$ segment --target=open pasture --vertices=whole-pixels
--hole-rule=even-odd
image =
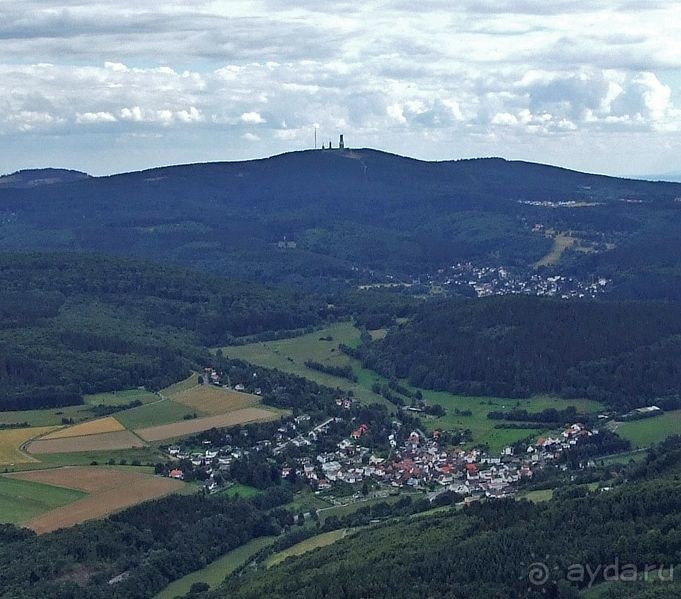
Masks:
[[[339,529],[317,535],[296,544],[269,557],[265,562],[266,567],[272,567],[282,562],[289,557],[301,555],[315,549],[329,545],[345,537],[348,533],[348,529]]]
[[[45,454],[96,451],[124,449],[143,447],[145,443],[132,433],[126,430],[121,431],[53,439],[38,439],[27,444],[27,452],[34,455]]]
[[[184,405],[198,413],[202,413],[210,415],[217,415],[241,409],[259,406],[261,399],[255,395],[217,387],[213,385],[204,384],[176,393],[173,397],[173,401]]]
[[[194,434],[214,428],[221,428],[254,422],[258,422],[279,419],[281,412],[259,408],[246,408],[223,414],[198,418],[152,427],[138,429],[134,432],[144,440],[149,442],[160,441]]]
[[[141,389],[132,389],[105,393],[101,393],[90,395],[84,396],[85,404],[94,405],[119,406],[128,404],[135,401],[139,401],[143,403],[150,403],[158,399],[157,394]]]
[[[57,430],[42,437],[42,439],[58,439],[84,436],[121,431],[126,429],[113,417],[107,417],[89,421]]]
[[[0,424],[15,424],[27,422],[31,426],[38,427],[63,425],[64,418],[77,422],[94,417],[89,405],[75,405],[56,408],[29,410],[0,412]]]
[[[238,358],[265,367],[275,368],[313,380],[318,383],[347,391],[352,390],[356,398],[366,402],[382,402],[394,411],[395,407],[370,389],[377,382],[382,385],[389,381],[373,371],[363,368],[359,362],[337,350],[340,343],[355,347],[359,343],[360,332],[351,322],[342,322],[299,337],[223,348],[224,353],[230,357]],[[508,411],[514,408],[525,409],[529,412],[538,412],[547,408],[564,409],[569,406],[575,406],[579,412],[595,413],[603,407],[597,402],[579,399],[569,400],[546,396],[539,396],[522,400],[488,397],[475,397],[455,395],[447,392],[420,390],[428,404],[441,404],[448,413],[439,419],[424,418],[424,424],[427,430],[449,430],[470,429],[474,443],[487,443],[491,451],[496,452],[510,444],[527,437],[536,437],[546,433],[550,428],[523,428],[513,429],[495,428],[504,421],[487,419],[489,411]],[[327,365],[340,366],[350,365],[358,379],[356,383],[308,368],[304,365],[306,360],[313,360]],[[405,380],[400,383],[415,391]],[[461,415],[470,411],[470,415]]]
[[[26,428],[0,430],[0,465],[7,465],[31,462],[37,461],[22,450],[22,446],[32,439],[39,436],[52,431],[55,427],[30,427]]]
[[[359,343],[360,331],[350,322],[341,322],[308,334],[288,339],[224,347],[223,351],[228,357],[240,359],[263,367],[272,368],[307,378],[323,385],[353,392],[356,399],[365,403],[387,403],[385,399],[371,391],[371,382],[379,376],[368,370],[364,370],[359,362],[342,353],[338,348],[340,343],[350,346],[355,346]],[[309,368],[305,364],[309,359],[330,366],[351,366],[358,378],[357,383]]]
[[[182,421],[185,416],[195,413],[199,416],[204,414],[167,398],[165,398],[144,405],[116,413],[116,418],[126,429],[133,430],[139,428],[149,427]]]
[[[24,522],[50,510],[70,503],[84,497],[85,493],[77,490],[58,487],[31,481],[14,479],[9,476],[0,476],[0,523],[11,523],[16,524]]]
[[[276,537],[270,536],[257,538],[229,552],[203,568],[175,581],[158,594],[154,599],[172,599],[176,597],[186,595],[190,590],[192,584],[198,582],[205,582],[211,587],[217,587],[233,572],[245,563],[259,551],[276,541]]]
[[[86,496],[66,505],[60,506],[23,523],[38,533],[43,533],[70,526],[92,519],[104,517],[114,512],[133,505],[180,490],[185,486],[183,482],[151,475],[110,468],[84,467],[68,467],[55,469],[16,473],[7,476],[16,480],[33,482],[85,492]]]
[[[616,433],[620,436],[631,441],[634,447],[639,448],[647,447],[655,443],[662,442],[667,436],[681,434],[681,410],[676,410],[655,417],[627,422],[617,423]]]

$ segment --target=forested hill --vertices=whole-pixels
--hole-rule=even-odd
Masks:
[[[206,596],[210,599],[260,599],[283,599],[294,596],[301,599],[389,597],[400,599],[439,597],[450,599],[538,599],[542,598],[577,599],[588,589],[608,579],[608,571],[618,570],[593,596],[610,599],[629,597],[656,599],[679,597],[681,584],[667,569],[676,569],[681,551],[681,499],[679,479],[662,473],[656,461],[678,462],[679,437],[670,438],[659,451],[671,459],[648,458],[642,471],[656,472],[655,478],[628,483],[612,489],[589,491],[585,484],[561,489],[554,500],[537,504],[511,499],[473,504],[460,511],[454,509],[370,526],[331,544],[268,569],[246,568]],[[651,572],[646,580],[641,575],[647,566]],[[658,576],[657,568],[664,568],[665,572]]]
[[[624,409],[652,403],[658,397],[676,394],[681,386],[681,306],[673,303],[562,301],[523,296],[501,296],[476,300],[450,300],[422,307],[409,322],[360,350],[364,364],[389,377],[406,378],[416,386],[475,395],[494,395],[521,397],[541,393],[556,393],[568,397],[586,397],[606,402],[615,408]]]
[[[78,254],[16,254],[0,254],[0,410],[37,408],[81,402],[81,394],[145,385],[151,388],[160,388],[186,376],[190,368],[200,367],[207,346],[230,343],[235,337],[304,327],[322,322],[332,314],[326,302],[268,290],[256,285],[222,280],[188,271],[144,263],[130,259]]]
[[[241,278],[327,288],[330,283],[361,278],[367,270],[414,276],[461,261],[530,266],[550,251],[553,242],[546,230],[569,232],[583,245],[565,254],[565,263],[575,272],[624,272],[623,280],[634,280],[627,293],[634,295],[641,290],[636,278],[642,269],[650,274],[645,289],[659,289],[660,276],[679,276],[677,260],[668,261],[665,242],[679,237],[681,184],[627,180],[580,173],[559,168],[493,158],[442,162],[423,162],[372,150],[295,152],[261,160],[177,166],[27,189],[0,189],[0,249],[46,249],[93,250],[173,262]],[[636,255],[646,255],[646,264],[619,268],[631,243],[637,243]]]
[[[0,176],[0,189],[5,188],[33,188],[42,186],[80,181],[90,176],[85,173],[79,171],[64,169],[45,168],[41,169],[29,169],[18,171],[14,173]]]

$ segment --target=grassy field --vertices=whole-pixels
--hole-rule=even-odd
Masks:
[[[271,567],[283,561],[289,557],[301,555],[315,549],[329,545],[339,540],[348,534],[348,529],[340,529],[320,534],[305,540],[289,548],[274,554],[268,558],[265,562],[266,567]]]
[[[22,480],[16,480],[6,476],[0,476],[0,523],[11,523],[16,524],[25,522],[53,509],[69,504],[84,497],[86,493],[78,490],[63,488],[41,483]]]
[[[243,500],[263,493],[260,489],[239,483],[235,483],[235,484],[219,492],[219,494],[224,495],[231,497],[240,496]]]
[[[321,508],[319,512],[319,517],[322,524],[331,516],[336,516],[341,517],[349,515],[362,508],[371,506],[380,503],[386,503],[391,504],[396,502],[405,496],[405,492],[398,495],[393,495],[383,498],[374,498],[366,500],[357,501],[346,505],[336,506],[328,508]],[[411,495],[414,497],[422,497],[421,493],[416,493]]]
[[[43,439],[56,439],[92,435],[103,433],[113,432],[125,430],[123,426],[112,416],[89,421],[57,430],[44,436]]]
[[[186,483],[141,472],[112,468],[87,467],[66,467],[66,468],[39,470],[6,475],[22,482],[27,481],[76,490],[87,494],[77,500],[54,508],[25,521],[24,524],[38,533],[43,533],[66,527],[95,518],[100,518],[114,512],[147,500],[178,491],[184,487]]]
[[[100,465],[106,464],[112,459],[117,465],[122,461],[129,465],[133,462],[138,462],[142,464],[154,464],[165,459],[156,448],[149,447],[144,448],[115,450],[103,450],[47,454],[41,454],[36,461],[17,464],[10,471],[20,471],[59,467],[73,465],[82,466],[89,465],[95,462]]]
[[[172,397],[173,401],[179,403],[196,412],[212,415],[221,414],[240,409],[259,406],[261,402],[260,396],[217,387],[209,384],[204,384],[176,393]]]
[[[164,396],[171,396],[175,394],[186,390],[196,386],[198,383],[198,373],[192,373],[189,377],[172,385],[161,390],[160,394]]]
[[[26,452],[34,456],[58,453],[76,453],[88,451],[100,451],[139,448],[143,447],[147,444],[135,434],[127,430],[72,437],[64,437],[53,439],[36,439],[26,445]]]
[[[135,401],[140,401],[143,403],[150,403],[158,399],[157,395],[149,391],[137,389],[132,389],[107,393],[102,393],[84,396],[85,404],[92,405],[99,405],[116,406],[125,405]]]
[[[631,441],[634,446],[638,448],[646,447],[663,440],[668,436],[676,434],[681,434],[681,410],[670,412],[658,416],[636,421],[622,423],[618,423],[616,432],[621,436]]]
[[[33,438],[52,431],[54,427],[32,427],[16,429],[0,430],[0,465],[9,465],[29,462],[33,462],[36,460],[20,450],[21,446]]]
[[[28,422],[30,426],[55,426],[63,424],[62,418],[68,418],[76,422],[92,418],[94,415],[88,405],[78,405],[51,409],[39,410],[14,411],[0,412],[0,424],[14,424]]]
[[[535,268],[543,266],[550,266],[558,263],[566,250],[574,245],[577,240],[575,238],[563,233],[557,233],[553,238],[553,245],[551,251],[541,259],[534,264]]]
[[[378,376],[370,371],[361,369],[359,363],[339,351],[337,346],[341,343],[352,346],[359,342],[359,332],[351,322],[341,322],[312,333],[288,339],[227,347],[222,350],[228,357],[241,359],[265,367],[274,368],[313,380],[320,384],[353,392],[356,398],[367,403],[387,403],[383,398],[371,391],[371,383]],[[357,383],[308,368],[304,363],[308,360],[313,360],[324,364],[338,366],[351,365],[359,379]],[[331,341],[321,340],[325,337],[332,337]]]
[[[275,368],[305,377],[325,385],[353,391],[356,397],[365,402],[382,402],[394,409],[384,398],[372,392],[371,387],[376,382],[383,384],[387,382],[385,378],[370,370],[362,368],[359,362],[341,353],[337,348],[340,343],[355,347],[360,341],[360,332],[352,323],[344,322],[335,324],[310,334],[283,340],[257,343],[223,348],[223,352],[228,356],[245,360],[261,366]],[[424,425],[428,430],[445,429],[470,429],[475,443],[487,443],[494,453],[512,443],[529,436],[539,437],[549,429],[498,429],[494,426],[500,422],[488,419],[487,414],[494,410],[509,410],[518,406],[534,413],[549,408],[563,409],[574,405],[578,410],[594,413],[603,408],[599,403],[586,400],[564,400],[559,398],[540,396],[527,400],[516,400],[496,398],[459,396],[444,392],[421,390],[426,401],[431,404],[440,403],[448,412],[440,419],[424,419]],[[351,365],[357,377],[357,383],[307,368],[304,362],[311,359],[329,365],[340,366]],[[460,411],[471,410],[471,416],[462,416],[455,413],[456,408]]]
[[[526,499],[534,503],[539,503],[543,502],[548,501],[553,498],[554,489],[547,489],[543,490],[538,490],[523,492],[518,495],[518,499]]]
[[[132,430],[133,429],[157,426],[182,421],[185,415],[196,413],[198,417],[204,414],[169,399],[163,399],[131,409],[116,413],[115,418],[125,427]]]
[[[215,428],[224,428],[254,422],[277,420],[284,414],[291,413],[281,410],[252,407],[231,411],[226,413],[198,418],[188,419],[161,425],[136,429],[135,434],[146,441],[151,442],[168,440],[194,434]]]
[[[158,594],[154,599],[170,599],[187,594],[193,583],[204,582],[214,588],[223,582],[225,578],[245,563],[260,550],[270,545],[275,541],[276,537],[261,537],[231,551],[202,569],[175,581]]]

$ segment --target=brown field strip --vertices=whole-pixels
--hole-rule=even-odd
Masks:
[[[227,389],[219,388],[212,385],[197,385],[197,386],[175,394],[172,399],[174,401],[201,412],[212,415],[216,415],[252,407],[257,407],[261,401],[258,396]]]
[[[193,434],[214,428],[221,428],[254,422],[278,419],[281,415],[276,412],[259,408],[246,408],[223,414],[193,419],[175,423],[139,429],[134,432],[146,441],[158,441]]]
[[[85,491],[88,496],[67,505],[57,508],[30,520],[24,525],[40,534],[80,523],[92,519],[104,517],[114,512],[139,503],[174,492],[182,488],[186,484],[176,480],[121,470],[91,467],[66,467],[56,469],[8,474],[14,478]]]
[[[126,429],[113,417],[109,416],[104,418],[97,419],[60,429],[41,438],[45,439],[55,439],[84,436],[121,431]]]
[[[34,455],[56,453],[67,453],[87,451],[124,449],[144,447],[145,443],[132,433],[126,430],[121,431],[87,435],[86,436],[51,439],[39,439],[30,443],[27,447],[27,452]]]

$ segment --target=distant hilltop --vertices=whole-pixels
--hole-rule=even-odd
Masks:
[[[32,188],[49,185],[75,182],[91,177],[86,173],[74,170],[51,168],[43,168],[41,169],[29,169],[21,170],[11,174],[0,176],[0,188],[22,188],[20,189]]]

